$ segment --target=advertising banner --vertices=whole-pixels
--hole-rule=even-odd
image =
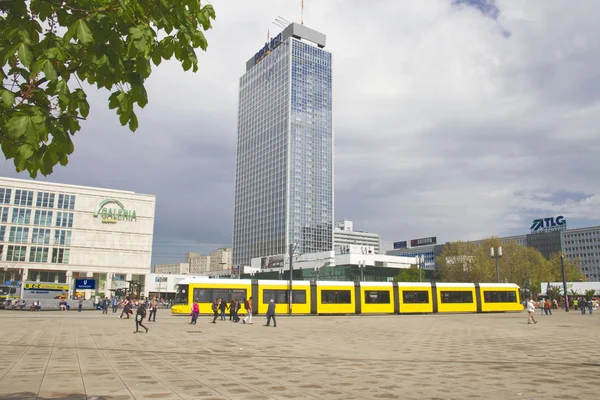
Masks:
[[[393,248],[396,249],[406,249],[407,247],[407,241],[401,241],[397,242],[394,242],[393,244]]]
[[[427,245],[436,244],[437,238],[435,237],[429,237],[427,238],[415,239],[411,240],[411,247],[414,247]]]
[[[36,299],[40,300],[47,299],[66,299],[68,295],[69,285],[64,283],[55,283],[33,282],[24,282],[23,299]]]

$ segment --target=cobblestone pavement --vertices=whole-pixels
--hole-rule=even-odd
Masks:
[[[147,323],[151,332],[134,334],[134,319],[123,320],[96,312],[28,312],[0,311],[0,399],[333,399],[592,399],[598,395],[600,316],[560,311],[551,316],[535,315],[540,323],[528,325],[526,313],[495,314],[310,317],[280,317],[277,328],[263,326],[264,318],[255,316],[253,325],[234,324],[228,321],[210,325],[208,317],[201,317],[194,327],[187,318],[171,316],[166,310],[158,313],[157,323]]]

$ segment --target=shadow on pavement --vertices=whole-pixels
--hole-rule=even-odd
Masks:
[[[66,400],[121,400],[130,399],[130,396],[88,396],[81,394],[70,394],[57,397],[53,397],[39,396],[35,393],[31,392],[19,392],[21,393],[6,394],[0,395],[0,400]]]

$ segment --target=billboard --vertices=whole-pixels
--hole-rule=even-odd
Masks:
[[[398,242],[394,242],[393,245],[393,249],[406,249],[407,247],[407,241],[400,241]]]
[[[49,299],[66,299],[68,295],[69,288],[69,284],[61,283],[30,282],[24,282],[23,297],[25,299],[34,299],[38,300]]]
[[[425,238],[415,239],[411,240],[411,247],[415,247],[427,245],[436,244],[437,242],[437,238],[435,237],[429,237]]]
[[[567,229],[567,222],[564,218],[564,216],[558,216],[555,218],[553,217],[536,219],[532,221],[532,224],[530,228],[531,233],[548,232],[558,230],[563,230]]]

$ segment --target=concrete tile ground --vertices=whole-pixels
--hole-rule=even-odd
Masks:
[[[166,310],[159,313],[156,323],[148,323],[150,333],[133,334],[134,322],[95,312],[26,312],[0,311],[0,400],[35,399],[403,399],[589,399],[598,396],[600,315],[584,316],[577,312],[558,311],[552,316],[538,316],[538,325],[527,325],[527,314],[496,314],[312,317],[279,317],[278,328],[266,328],[262,317],[255,317],[253,325],[234,324],[228,321],[210,325],[208,317],[200,318],[197,326],[189,325],[188,318],[171,316]]]

